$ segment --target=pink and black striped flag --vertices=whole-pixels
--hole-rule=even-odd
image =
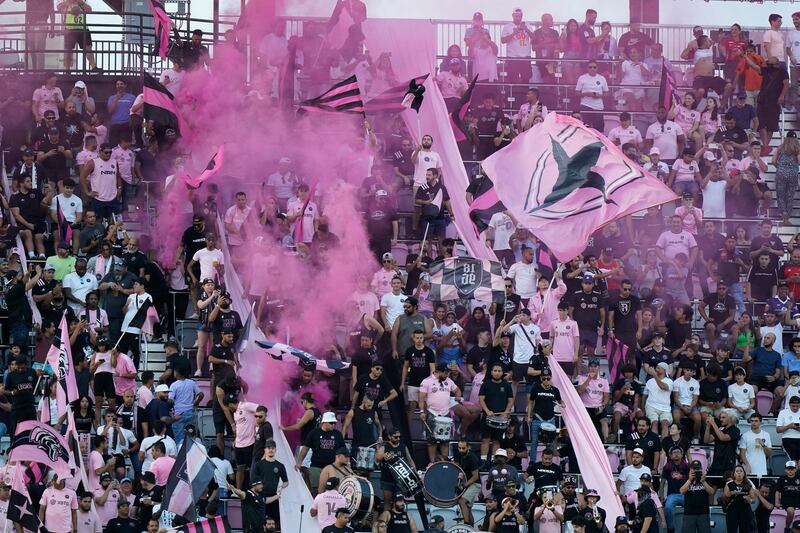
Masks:
[[[59,242],[65,242],[71,245],[72,243],[73,231],[71,225],[65,218],[58,198],[56,198],[57,216],[57,223],[59,234]]]
[[[61,477],[65,479],[71,476],[70,459],[69,449],[63,436],[54,428],[43,422],[29,420],[19,423],[16,427],[15,434],[12,440],[9,455],[9,461],[32,461],[47,465]]]
[[[176,136],[180,136],[182,132],[186,131],[185,124],[181,115],[175,103],[173,94],[150,74],[145,71],[143,82],[143,93],[144,103],[143,112],[145,120],[153,120],[157,126],[163,127],[174,132]]]
[[[364,110],[368,113],[382,114],[381,113],[389,114],[402,112],[406,109],[412,109],[418,113],[423,102],[425,89],[424,84],[430,74],[417,77],[404,84],[388,89],[367,102]]]
[[[364,114],[365,108],[360,92],[356,76],[354,75],[335,84],[327,91],[318,97],[300,102],[300,110],[306,112],[348,113],[349,114]]]
[[[62,317],[59,335],[55,336],[52,344],[46,356],[46,361],[51,367],[58,382],[56,391],[58,413],[66,413],[68,403],[74,402],[79,399],[74,369],[74,364],[71,351],[69,332],[66,313]],[[44,404],[50,404],[46,400]]]
[[[153,15],[154,23],[155,40],[158,47],[159,56],[163,59],[167,58],[169,47],[169,36],[171,23],[171,19],[165,10],[161,0],[149,0],[150,8]]]
[[[182,516],[186,519],[194,521],[197,517],[196,504],[214,476],[215,467],[208,457],[204,449],[192,439],[185,438],[170,473],[164,492],[161,508]]]
[[[456,141],[459,142],[467,140],[467,137],[465,127],[462,122],[471,104],[473,93],[478,78],[477,74],[473,79],[464,95],[460,99],[455,109],[451,112],[450,117],[451,125],[453,129]]]
[[[488,224],[494,214],[506,211],[505,207],[498,197],[491,180],[487,176],[483,176],[476,179],[481,180],[473,196],[473,200],[469,207],[469,216],[476,234],[479,234],[488,228]]]
[[[232,530],[226,519],[222,516],[216,516],[216,517],[206,520],[190,523],[176,529],[168,530],[168,533],[231,533]]]
[[[680,98],[677,90],[677,84],[674,75],[668,67],[665,59],[664,58],[661,70],[661,75],[659,95],[659,108],[671,109],[674,102]]]
[[[613,384],[621,375],[621,369],[626,363],[628,347],[617,339],[613,339],[609,338],[606,347],[606,356],[608,360],[609,370],[609,382]]]

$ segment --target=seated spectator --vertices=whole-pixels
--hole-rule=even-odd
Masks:
[[[703,137],[700,133],[700,112],[697,108],[698,104],[697,96],[692,92],[687,92],[684,96],[683,103],[674,102],[673,107],[669,110],[668,118],[675,121],[685,135],[687,140],[694,143],[695,151],[703,146]]]
[[[668,120],[668,110],[660,107],[657,111],[657,120],[649,126],[645,135],[645,150],[649,152],[651,148],[655,147],[659,149],[661,159],[667,164],[670,165],[677,159],[684,149],[686,138],[684,131],[681,126],[671,120]]]
[[[53,193],[48,183],[44,188],[45,194],[33,188],[31,176],[23,175],[18,182],[18,192],[11,195],[8,205],[17,224],[21,228],[19,234],[21,238],[29,259],[45,259],[44,246],[44,234],[46,230],[45,219],[47,210],[53,197]]]
[[[615,145],[621,146],[631,142],[638,146],[642,144],[642,137],[639,131],[631,122],[631,115],[627,112],[622,112],[619,117],[620,121],[620,125],[614,128],[609,132],[608,137]],[[657,174],[657,172],[652,173]]]
[[[700,116],[700,124],[705,140],[713,138],[722,125],[722,117],[717,98],[709,96],[711,97],[706,98],[706,105],[705,109]]]
[[[754,106],[747,102],[747,94],[744,90],[737,93],[734,105],[727,108],[726,114],[732,114],[735,119],[735,126],[749,133],[758,131],[758,121]]]
[[[695,154],[691,149],[687,148],[681,153],[681,158],[674,162],[666,185],[670,187],[678,194],[690,193],[696,204],[699,200],[699,185],[701,178],[699,167],[697,163],[694,159]]]

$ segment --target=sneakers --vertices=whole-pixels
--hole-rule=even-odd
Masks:
[[[189,320],[197,320],[199,317],[198,313],[194,312],[193,314],[186,318]]]

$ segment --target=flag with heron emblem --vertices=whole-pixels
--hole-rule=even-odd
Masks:
[[[492,180],[497,197],[518,222],[546,244],[553,254],[562,262],[569,261],[583,251],[593,233],[613,220],[677,199],[676,194],[657,178],[626,157],[608,138],[571,117],[550,113],[544,121],[518,136],[513,143],[483,161],[483,169]]]
[[[48,466],[66,480],[71,474],[69,449],[64,438],[57,430],[45,423],[37,421],[28,420],[17,424],[15,434],[12,440],[9,455],[9,461],[29,461],[38,462]]]
[[[501,263],[484,259],[478,259],[467,257],[451,257],[432,263],[429,268],[430,282],[430,291],[429,300],[434,301],[446,301],[464,299],[475,299],[480,301],[501,303],[505,300],[504,281]]]

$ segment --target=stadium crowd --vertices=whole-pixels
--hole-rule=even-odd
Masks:
[[[474,74],[480,83],[463,121],[462,157],[475,179],[465,193],[470,203],[486,177],[478,163],[554,112],[569,112],[607,135],[628,156],[670,186],[682,199],[609,224],[595,235],[582,255],[559,267],[532,233],[504,213],[493,214],[483,237],[504,267],[504,300],[431,301],[429,267],[457,253],[436,139],[426,134],[416,146],[398,117],[370,117],[366,139],[353,139],[353,153],[369,152],[377,161],[358,189],[371,251],[381,266],[348,302],[345,332],[332,356],[352,365],[329,378],[302,364],[288,402],[302,405],[302,416],[273,429],[265,407],[248,401],[237,346],[246,329],[223,282],[226,257],[219,246],[219,216],[235,271],[247,234],[286,243],[301,260],[316,264],[338,241],[324,217],[326,200],[309,190],[302,163],[288,154],[278,160],[254,199],[239,191],[228,206],[212,184],[192,193],[193,220],[183,231],[173,264],[158,264],[125,229],[144,194],[142,181],[163,183],[176,165],[171,143],[143,113],[143,97],[121,78],[103,105],[77,80],[65,99],[54,73],[31,96],[9,93],[0,103],[6,169],[0,230],[4,383],[0,393],[0,433],[13,435],[15,426],[33,418],[66,430],[67,413],[57,410],[57,381],[45,359],[66,316],[79,396],[71,411],[83,445],[89,485],[77,492],[53,472],[27,487],[45,527],[53,533],[154,532],[184,522],[169,512],[155,513],[184,439],[206,449],[215,474],[198,504],[200,517],[224,515],[231,498],[241,499],[245,532],[280,530],[279,498],[292,467],[302,472],[315,499],[310,511],[326,533],[371,529],[379,533],[409,533],[423,528],[406,507],[417,471],[457,464],[462,476],[457,487],[426,486],[426,497],[458,506],[458,521],[482,531],[516,533],[526,524],[541,531],[601,532],[607,513],[597,492],[582,485],[573,445],[561,423],[562,394],[552,383],[551,363],[568,372],[607,449],[627,515],[617,519],[616,532],[709,531],[712,507],[723,506],[727,531],[768,532],[774,510],[785,511],[786,531],[798,531],[800,436],[800,233],[784,245],[774,226],[790,224],[800,165],[800,143],[792,130],[772,149],[782,111],[794,111],[800,53],[800,12],[791,16],[794,29],[783,32],[781,15],[769,16],[770,30],[746,39],[739,24],[712,39],[698,26],[680,57],[690,65],[684,71],[636,20],[617,41],[593,9],[558,32],[546,12],[534,27],[515,9],[496,44],[477,12],[461,43],[452,45],[434,78],[451,110],[456,109]],[[308,72],[309,88],[358,71],[373,94],[396,84],[386,54],[373,64],[357,31],[351,31],[346,46],[325,58],[326,72]],[[215,67],[197,31],[180,59],[159,80],[177,94],[184,70]],[[373,481],[361,489],[382,501],[371,513],[354,518],[338,486],[358,474]],[[316,44],[286,39],[279,23],[262,41],[260,58],[267,73],[290,47]],[[165,340],[166,370],[158,375],[142,366],[139,341]],[[281,464],[276,458],[275,431],[300,431],[296,464]],[[525,94],[525,103],[512,114],[501,106],[498,69]],[[671,106],[658,107],[663,69],[690,85]],[[258,298],[255,324],[269,335],[283,304]],[[197,345],[183,346],[175,340],[175,320],[197,321]],[[153,306],[162,318],[152,329],[130,325],[143,306]],[[211,407],[215,439],[199,431],[200,411]],[[580,107],[565,107],[554,87],[572,86]],[[311,391],[319,383],[330,386],[335,400],[322,406]],[[0,481],[0,515],[8,509],[9,485]],[[431,516],[428,527],[444,530],[442,516]],[[608,113],[618,114],[619,124],[609,128]],[[210,377],[209,398],[198,386]],[[675,528],[676,509],[682,509],[682,526]]]

